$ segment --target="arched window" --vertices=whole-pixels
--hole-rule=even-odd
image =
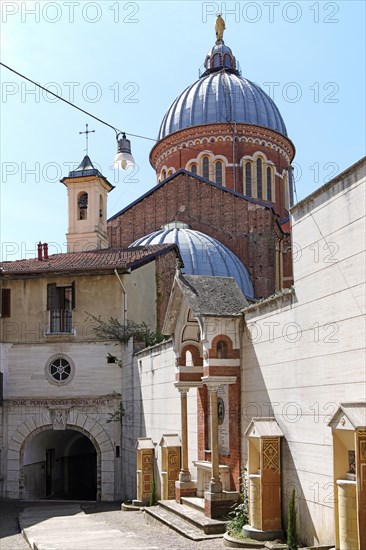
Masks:
[[[185,358],[185,366],[191,367],[194,366],[193,359],[193,357],[191,351],[186,351]]]
[[[257,198],[261,199],[263,198],[262,187],[262,160],[263,159],[259,158],[257,160],[256,166],[257,164]]]
[[[221,161],[217,161],[215,165],[215,177],[216,183],[222,185],[223,181],[223,170],[222,163]]]
[[[197,166],[196,164],[192,164],[190,168],[190,170],[193,174],[197,174]]]
[[[166,169],[162,170],[161,174],[161,178],[163,181],[166,177],[166,170],[164,170]]]
[[[221,62],[220,57],[222,56],[218,53],[215,53],[213,57],[211,63],[211,67],[214,68],[220,67]]]
[[[252,169],[251,162],[247,161],[245,165],[245,191],[246,195],[251,197],[252,195]]]
[[[83,192],[79,194],[78,199],[78,220],[85,220],[87,219],[88,201],[88,194]]]
[[[204,178],[209,179],[209,159],[208,157],[204,157],[202,163],[202,174]]]
[[[219,359],[226,359],[228,354],[228,347],[226,342],[222,340],[219,340],[217,343],[216,347],[217,357]]]
[[[232,60],[230,55],[229,54],[225,54],[224,57],[224,66],[228,68],[232,67]]]
[[[272,171],[270,167],[267,167],[267,199],[268,201],[272,201]]]

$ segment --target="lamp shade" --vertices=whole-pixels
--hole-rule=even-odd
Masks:
[[[124,132],[119,140],[117,135],[118,150],[116,155],[114,159],[114,167],[121,169],[126,170],[135,166],[135,162],[131,153],[131,147],[130,140],[127,139]]]

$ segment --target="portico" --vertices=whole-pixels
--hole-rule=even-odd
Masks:
[[[233,279],[220,277],[186,276],[177,271],[164,328],[165,333],[172,334],[176,356],[176,379],[175,386],[180,394],[182,459],[179,479],[176,483],[176,502],[188,497],[198,497],[203,499],[205,516],[216,518],[226,514],[238,499],[240,469],[239,440],[240,373],[239,338],[240,311],[247,303]],[[198,457],[189,465],[187,395],[191,388],[197,388]],[[229,304],[224,304],[223,295],[228,294],[229,288],[236,298]],[[197,478],[193,480],[190,465],[197,469]]]

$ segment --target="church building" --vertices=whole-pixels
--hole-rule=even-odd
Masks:
[[[249,521],[244,533],[259,540],[281,538],[286,530],[288,502],[295,488],[301,543],[309,545],[335,545],[338,550],[366,550],[366,376],[362,363],[364,300],[363,248],[361,238],[364,221],[365,160],[360,161],[294,206],[292,166],[295,149],[276,104],[260,87],[243,76],[237,59],[223,38],[225,24],[219,15],[216,24],[216,40],[204,59],[204,71],[170,104],[149,157],[157,178],[150,190],[107,220],[107,199],[113,187],[87,157],[62,181],[68,192],[68,252],[49,256],[46,244],[39,244],[37,258],[0,264],[1,305],[0,338],[2,393],[0,446],[1,494],[4,498],[54,498],[149,501],[154,483],[161,504],[148,512],[158,520],[182,506],[198,507],[210,521],[224,516],[238,501],[244,469],[249,493]],[[149,329],[157,337],[147,342],[135,335],[123,339],[123,331],[131,322]],[[292,238],[298,245],[296,263],[292,256]],[[111,327],[115,330],[101,332],[98,327]]]

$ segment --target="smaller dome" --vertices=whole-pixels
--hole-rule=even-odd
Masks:
[[[205,275],[212,276],[233,277],[241,290],[246,297],[254,299],[254,290],[247,270],[243,264],[237,256],[225,246],[217,240],[207,235],[195,230],[190,229],[189,225],[178,222],[172,222],[165,225],[159,230],[154,232],[135,241],[130,247],[158,244],[174,243],[178,246],[184,265],[182,272],[191,275]]]
[[[225,45],[224,41],[218,41],[208,53],[205,60],[204,65],[206,72],[202,76],[224,69],[231,70],[237,74],[239,74],[237,63],[236,59],[233,54],[231,48]]]

